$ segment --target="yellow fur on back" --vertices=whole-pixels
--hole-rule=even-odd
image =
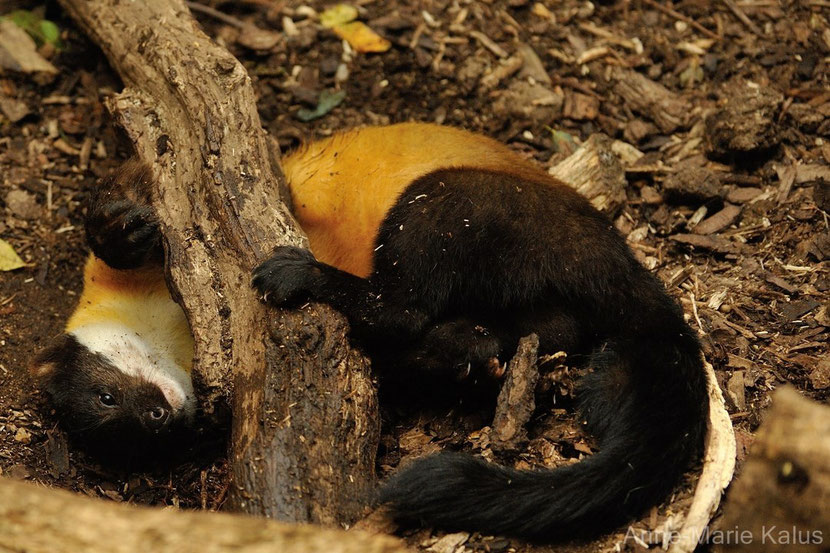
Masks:
[[[307,145],[286,157],[282,164],[292,195],[295,217],[309,238],[312,251],[319,260],[361,277],[371,275],[376,236],[383,219],[398,197],[413,180],[438,169],[463,167],[509,171],[532,179],[549,178],[541,169],[537,169],[506,146],[490,138],[449,127],[420,123],[405,123],[384,127],[371,127],[343,132]]]

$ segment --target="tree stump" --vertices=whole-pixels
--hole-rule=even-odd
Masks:
[[[719,551],[752,553],[781,552],[793,553],[826,552],[830,546],[830,407],[820,405],[803,398],[793,388],[787,387],[774,393],[772,406],[758,432],[754,443],[740,475],[732,485],[724,510],[724,516],[718,527],[708,538],[711,543],[720,544]]]

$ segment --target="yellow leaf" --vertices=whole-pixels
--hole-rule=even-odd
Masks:
[[[391,47],[391,43],[376,33],[369,27],[361,22],[353,22],[333,27],[334,32],[340,37],[348,42],[354,50],[361,53],[378,52],[385,52]]]
[[[0,238],[0,271],[11,271],[25,266],[25,264],[12,247],[12,246]]]
[[[358,10],[353,6],[346,4],[338,4],[324,11],[320,16],[320,22],[324,27],[331,28],[354,21],[358,16]]]

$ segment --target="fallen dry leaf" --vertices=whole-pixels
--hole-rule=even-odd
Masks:
[[[321,25],[328,28],[332,28],[341,25],[354,21],[358,16],[358,10],[353,6],[346,4],[338,4],[320,13],[320,21]]]
[[[354,50],[361,53],[374,53],[385,52],[391,47],[391,43],[387,40],[379,35],[364,23],[357,21],[331,27],[340,38],[345,39]]]
[[[10,271],[26,266],[23,261],[14,250],[11,245],[0,238],[0,271]]]
[[[7,70],[25,73],[43,73],[53,75],[57,73],[57,69],[37,52],[36,44],[25,31],[9,20],[0,20],[0,67]]]

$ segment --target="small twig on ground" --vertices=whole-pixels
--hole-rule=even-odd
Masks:
[[[514,55],[501,63],[489,73],[483,76],[480,81],[480,86],[485,90],[493,89],[503,80],[512,75],[521,69],[524,63],[523,58],[519,55]]]
[[[189,1],[185,3],[191,11],[202,13],[229,25],[242,29],[248,24],[236,18],[207,5],[192,1]]]
[[[696,21],[671,8],[665,6],[655,0],[643,0],[646,4],[690,25],[707,36],[716,40],[720,40],[722,37],[716,33],[708,29]]]
[[[263,51],[270,50],[282,39],[283,35],[259,27],[253,24],[238,19],[213,8],[193,1],[189,1],[185,3],[191,11],[198,12],[216,19],[222,22],[239,29],[240,33],[236,40],[240,45],[254,50]]]
[[[410,49],[415,49],[418,45],[420,39],[426,29],[426,23],[421,22],[416,28],[410,41],[409,46]]]
[[[599,27],[590,22],[583,22],[579,24],[579,28],[594,35],[607,40],[613,44],[621,46],[636,53],[642,53],[642,44],[639,45],[632,40],[620,37],[605,29]]]
[[[593,90],[578,81],[572,77],[564,77],[554,74],[552,78],[553,83],[562,86],[570,88],[582,93],[601,100],[603,98]]]
[[[757,36],[763,36],[763,33],[741,9],[731,0],[723,0],[723,2],[730,10],[751,32]]]
[[[696,299],[694,292],[689,293],[693,314],[695,319],[698,326],[698,328],[701,333],[706,333],[704,328],[701,320],[699,316]]]
[[[446,52],[446,43],[442,41],[439,44],[438,50],[431,64],[433,71],[438,71],[441,62]]]
[[[487,49],[500,58],[505,58],[510,57],[508,53],[490,38],[484,34],[478,31],[471,31],[467,34],[478,41]]]

